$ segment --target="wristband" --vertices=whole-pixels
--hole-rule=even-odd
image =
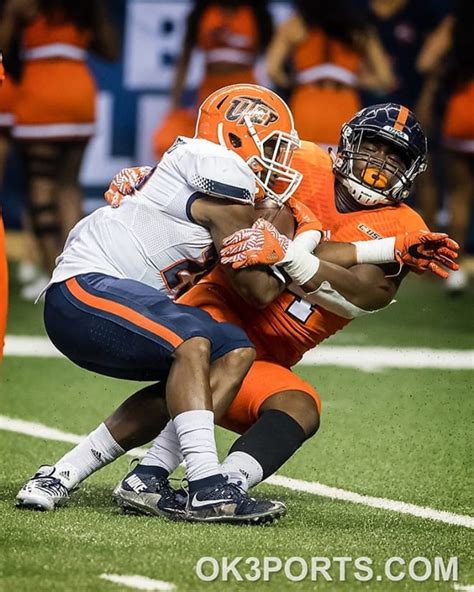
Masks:
[[[315,230],[307,230],[297,235],[293,240],[294,244],[301,245],[306,250],[311,253],[312,253],[319,244],[321,240],[322,236],[322,232]]]
[[[391,263],[396,261],[395,254],[395,237],[390,237],[388,238],[364,241],[357,241],[352,243],[356,249],[356,259],[358,264],[369,263],[376,264]]]
[[[299,285],[302,285],[309,281],[318,271],[320,264],[319,258],[311,254],[302,246],[290,241],[290,244],[283,260],[278,265],[283,267],[285,271],[291,278],[295,282]]]

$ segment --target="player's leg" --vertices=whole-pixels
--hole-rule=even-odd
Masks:
[[[313,387],[286,368],[269,362],[256,361],[245,379],[241,389],[220,424],[230,429],[244,434],[234,442],[221,468],[231,480],[238,482],[245,488],[254,486],[280,468],[308,438],[315,434],[319,427],[320,417],[320,400]]]
[[[79,173],[88,140],[79,140],[77,141],[65,141],[58,143],[61,149],[61,156],[56,173],[57,187],[57,198],[58,215],[61,228],[62,241],[64,242],[73,226],[83,217],[82,192],[79,183]]]
[[[60,158],[60,151],[54,143],[28,141],[21,143],[21,152],[23,157],[27,180],[27,205],[35,237],[39,246],[42,263],[47,272],[51,272],[60,249],[60,229],[55,192],[56,188],[55,172]]]
[[[189,316],[180,315],[181,326],[177,327],[173,303],[165,296],[148,286],[129,280],[119,280],[98,274],[86,274],[53,286],[47,291],[45,301],[45,327],[52,341],[66,356],[81,367],[110,376],[135,380],[159,380],[166,379],[174,362],[173,357],[178,346],[196,337],[202,326]],[[67,492],[97,467],[99,456],[104,464],[123,452],[105,424],[101,424],[86,440],[53,467],[44,467],[20,492],[17,498],[18,504],[29,507],[41,507],[44,498],[44,509],[49,509],[67,498]],[[75,326],[75,331],[71,333],[70,326]]]
[[[221,333],[221,327],[199,309],[175,305],[151,288],[130,280],[117,280],[96,274],[87,274],[50,288],[46,296],[45,323],[52,342],[74,362],[87,369],[111,376],[139,380],[154,380],[173,375],[173,367],[177,360],[191,365],[191,372],[184,367],[176,375],[175,388],[187,389],[193,402],[197,390],[196,377],[199,360],[203,352],[201,347],[196,353],[185,350],[184,356],[175,356],[179,347],[218,327]],[[259,521],[283,513],[277,504],[252,501],[240,491],[227,483],[220,472],[215,449],[212,411],[200,408],[183,411],[182,397],[172,412],[177,413],[174,423],[179,442],[189,465],[193,465],[187,518],[202,521]],[[17,499],[23,505],[35,505],[37,501],[34,496],[39,488],[31,492],[40,479],[61,479],[61,475],[48,474],[35,477],[23,488]],[[217,338],[216,350],[221,355],[244,346],[250,349],[250,343],[243,332],[233,327],[240,337],[222,345]],[[201,465],[199,446],[209,463],[209,457],[215,456],[210,477],[205,475],[206,467]],[[206,390],[197,400],[201,406],[207,394]],[[69,328],[72,323],[77,329],[72,336]],[[201,322],[204,317],[210,322],[208,328]],[[185,385],[178,378],[186,377],[189,384]],[[209,388],[201,377],[202,389]],[[48,481],[51,490],[56,483]],[[46,483],[40,483],[44,492]],[[200,412],[201,417],[196,417],[195,412]]]
[[[114,412],[105,422],[111,432],[125,449],[143,444],[156,436],[152,446],[147,452],[138,465],[131,470],[119,483],[114,491],[114,496],[119,504],[124,507],[131,506],[136,510],[149,514],[156,513],[160,492],[156,485],[156,478],[168,478],[183,460],[180,444],[172,419],[168,421],[167,411],[164,425],[162,415],[159,422],[150,420],[158,416],[157,401],[150,397],[146,388],[142,391],[131,397]],[[250,364],[247,348],[242,348],[226,352],[235,335],[233,325],[221,324],[217,327],[222,331],[220,340],[213,339],[214,347],[210,357],[221,356],[211,362],[210,381],[215,418],[221,417],[241,386],[241,378],[248,370]],[[155,428],[161,423],[165,427],[158,435]],[[161,386],[163,394],[165,389],[162,385],[155,385],[155,394]]]
[[[59,485],[56,498],[36,499],[36,505],[44,505],[46,510],[67,501],[70,491],[95,472],[120,457],[128,450],[144,445],[159,435],[155,444],[144,457],[138,466],[121,481],[116,489],[116,495],[122,505],[132,502],[140,509],[140,497],[153,502],[152,510],[159,514],[158,501],[166,491],[158,477],[167,478],[183,460],[174,425],[169,416],[165,398],[165,382],[144,387],[126,400],[102,423],[87,436],[83,441],[62,457],[53,465],[44,465],[41,472],[46,476],[59,475],[63,489]],[[222,401],[235,396],[241,381],[223,380],[224,377],[233,376],[236,372],[245,373],[249,363],[240,348],[229,352],[214,361],[211,366],[211,389],[219,407],[224,408]],[[34,492],[23,500],[34,505]],[[132,487],[127,487],[126,481],[131,478]],[[146,513],[151,513],[149,508],[145,507]]]
[[[286,368],[266,361],[255,361],[230,407],[222,418],[216,417],[217,423],[229,429],[243,434],[232,446],[221,468],[229,481],[245,488],[254,486],[280,468],[306,440],[316,432],[319,426],[320,410],[320,400],[313,387]],[[162,447],[166,439],[160,433],[145,457],[150,467],[160,465],[163,454]],[[150,497],[143,496],[141,502],[141,510],[147,513],[152,513],[154,503]]]
[[[64,283],[55,285],[48,290],[45,300],[45,325],[51,339],[65,355],[82,367],[110,376],[140,380],[155,380],[166,376],[172,361],[172,347],[161,334],[166,329],[146,316],[146,311],[138,306],[139,310],[105,297],[101,299],[97,291],[89,292],[89,278],[83,279],[75,278],[73,292]],[[67,500],[70,492],[80,481],[99,468],[121,455],[124,451],[103,422],[81,443],[63,457],[54,465],[45,465],[26,483],[17,496],[17,505],[39,509],[51,509]],[[116,281],[97,274],[93,276],[96,283],[102,278],[104,288],[108,286],[112,289]],[[135,301],[140,302],[140,286],[133,285]],[[118,308],[122,316],[113,312],[114,306]],[[147,322],[151,322],[151,330],[146,329]],[[70,331],[71,326],[75,326],[75,332]]]
[[[244,495],[242,489],[226,481],[197,487],[190,482],[186,510],[186,519],[194,521],[240,521],[252,523],[271,521],[284,513],[285,509],[284,504],[263,500],[255,500]],[[184,424],[177,424],[176,416],[155,440],[152,447],[138,466],[125,477],[115,490],[114,494],[119,503],[132,506],[136,509],[151,514],[156,513],[156,504],[150,487],[146,492],[139,487],[140,491],[130,492],[130,485],[145,481],[151,476],[162,478],[168,475],[177,465],[181,459],[180,449],[188,466],[185,447],[196,440],[196,432],[192,423],[187,424],[186,429],[190,437],[188,443],[181,437],[180,430]],[[215,324],[210,333],[214,357],[220,356],[220,364],[213,360],[213,372],[211,372],[211,389],[217,408],[223,410],[240,386],[242,375],[249,367],[249,359],[244,350],[228,352],[232,343],[238,342],[238,336],[242,334],[239,329],[227,323]],[[175,509],[169,511],[176,515]]]

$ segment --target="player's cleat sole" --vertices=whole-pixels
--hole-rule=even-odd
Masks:
[[[238,486],[232,483],[224,482],[209,488],[199,490],[187,498],[185,520],[190,522],[211,523],[223,523],[252,525],[269,524],[281,518],[286,512],[286,508],[283,503],[276,501],[254,499]]]
[[[276,508],[266,513],[260,513],[253,515],[252,514],[243,516],[236,515],[228,516],[214,516],[212,515],[205,517],[194,516],[187,514],[185,520],[191,522],[210,523],[208,522],[217,523],[222,523],[248,525],[269,525],[281,519],[286,513],[286,508],[282,503],[280,508]]]
[[[32,495],[25,497],[18,495],[15,502],[16,507],[22,509],[26,509],[38,511],[49,511],[54,510],[57,504],[51,501],[41,497]]]

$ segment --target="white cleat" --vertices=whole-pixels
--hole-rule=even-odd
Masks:
[[[56,506],[61,505],[68,501],[70,493],[74,489],[77,482],[77,471],[73,467],[69,468],[62,468],[60,472],[53,466],[47,465],[42,465],[31,479],[21,488],[16,497],[16,507],[42,511],[54,510]]]

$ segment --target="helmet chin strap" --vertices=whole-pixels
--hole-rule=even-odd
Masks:
[[[220,145],[226,148],[227,148],[224,137],[223,132],[223,124],[221,121],[217,126],[217,137]]]

